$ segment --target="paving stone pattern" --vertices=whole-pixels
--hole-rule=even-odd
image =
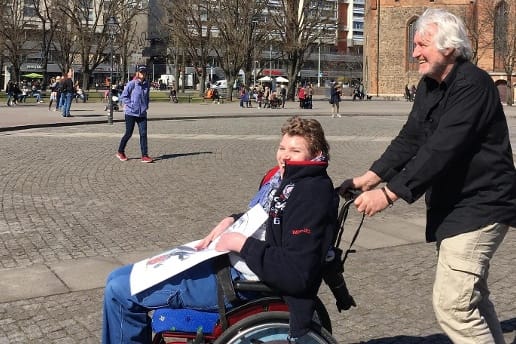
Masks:
[[[113,259],[117,262],[131,261],[127,257],[155,253],[202,237],[225,215],[244,209],[265,170],[275,164],[274,154],[279,137],[279,127],[292,112],[263,117],[247,113],[241,116],[197,116],[193,118],[168,118],[149,122],[149,149],[156,162],[152,164],[140,164],[137,129],[126,150],[130,161],[120,162],[114,156],[125,125],[120,121],[112,125],[96,124],[0,132],[0,276],[41,266],[59,276],[59,267],[66,263],[75,264],[90,259]],[[400,202],[373,218],[367,218],[355,253],[350,256],[346,265],[346,281],[358,304],[357,308],[338,314],[329,290],[324,286],[320,292],[332,318],[335,337],[342,343],[449,343],[434,319],[430,298],[435,264],[434,244],[424,243],[424,204],[420,201],[410,206]],[[0,343],[99,343],[103,287],[79,288],[89,277],[86,273],[77,287],[64,280],[65,290],[50,294],[0,302]],[[322,122],[331,145],[331,161],[330,174],[336,183],[364,171],[383,150],[407,117],[403,115],[376,116],[357,114],[333,120],[324,111],[310,113]],[[511,230],[493,262],[490,283],[493,298],[505,331],[507,343],[515,343],[516,319],[516,275],[514,271],[516,232]],[[345,247],[360,216],[352,214],[347,229]],[[25,278],[8,282],[23,287]]]

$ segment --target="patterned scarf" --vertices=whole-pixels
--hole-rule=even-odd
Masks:
[[[263,184],[250,202],[248,206],[250,208],[259,203],[267,213],[269,213],[272,200],[275,192],[279,187],[281,183],[280,169],[267,182]],[[310,161],[327,161],[327,158],[323,155],[319,155]]]
[[[280,185],[281,181],[280,171],[278,170],[267,182],[263,184],[250,202],[248,206],[250,208],[259,203],[267,213],[269,212],[273,195]]]

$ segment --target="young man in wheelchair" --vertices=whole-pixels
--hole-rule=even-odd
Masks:
[[[315,300],[323,277],[322,273],[325,258],[332,243],[337,226],[338,199],[327,170],[330,149],[319,121],[293,116],[281,128],[281,139],[276,154],[277,166],[268,172],[262,180],[259,190],[250,203],[250,207],[259,203],[269,215],[268,219],[253,236],[247,238],[236,232],[223,233],[242,214],[235,214],[225,218],[198,244],[197,249],[201,250],[207,247],[215,238],[220,237],[215,249],[229,252],[231,275],[234,280],[259,280],[278,292],[288,305],[291,316],[290,323],[290,336],[301,337],[308,332],[315,308]],[[151,343],[152,332],[148,311],[160,308],[185,308],[208,311],[218,311],[216,270],[211,259],[135,295],[130,294],[129,276],[133,265],[118,268],[108,278],[105,290],[102,343]]]

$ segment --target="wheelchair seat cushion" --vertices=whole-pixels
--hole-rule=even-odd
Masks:
[[[219,313],[200,311],[189,309],[178,309],[162,308],[154,311],[152,318],[152,327],[154,332],[158,333],[166,331],[181,332],[189,332],[196,333],[200,331],[205,334],[209,334],[213,333],[214,328],[219,318]]]

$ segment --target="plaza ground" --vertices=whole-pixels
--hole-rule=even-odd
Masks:
[[[113,125],[108,124],[104,104],[99,102],[73,103],[71,118],[63,118],[56,112],[48,110],[48,104],[29,103],[12,108],[0,104],[0,215],[0,343],[98,343],[100,336],[102,296],[105,277],[114,267],[129,263],[203,236],[224,216],[244,209],[265,170],[275,164],[274,155],[282,123],[293,114],[314,117],[322,123],[331,145],[330,175],[336,184],[365,170],[396,134],[406,119],[411,103],[403,101],[345,101],[341,103],[342,118],[331,119],[329,103],[322,97],[315,101],[313,110],[300,110],[295,102],[288,103],[285,109],[241,109],[237,102],[224,104],[155,102],[151,104],[149,128],[149,149],[156,162],[152,164],[140,164],[137,130],[126,151],[130,161],[120,163],[114,154],[124,129],[123,114],[115,111]],[[325,286],[320,294],[332,316],[335,337],[343,344],[360,343],[376,344],[397,343],[450,343],[435,321],[430,299],[435,263],[435,246],[424,242],[425,209],[421,200],[410,206],[402,202],[372,218],[367,218],[356,245],[357,252],[349,257],[345,267],[346,281],[359,307],[338,314],[331,295]],[[515,343],[516,325],[516,275],[514,271],[516,232],[511,230],[493,261],[490,282],[492,293],[508,343]],[[516,107],[505,107],[513,148],[516,143]],[[346,248],[359,220],[358,214],[351,213],[342,246]]]

